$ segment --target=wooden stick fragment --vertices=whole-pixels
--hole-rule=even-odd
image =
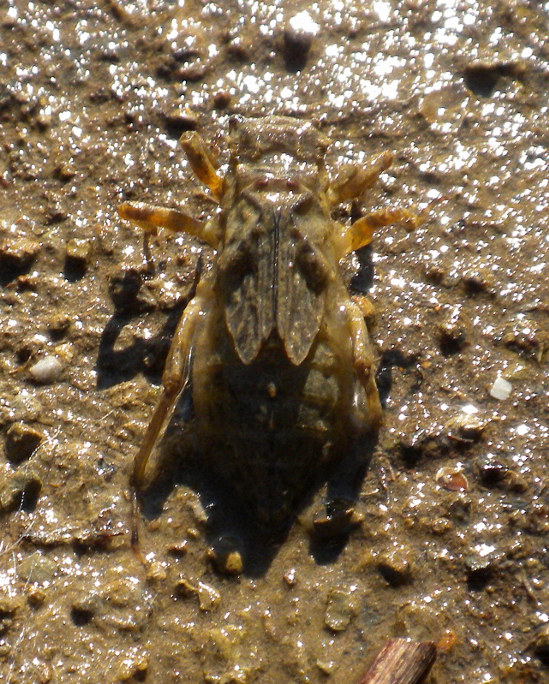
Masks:
[[[361,678],[358,684],[419,684],[428,673],[436,658],[436,646],[432,641],[414,642],[400,638],[388,640],[382,649],[374,659],[369,668]]]

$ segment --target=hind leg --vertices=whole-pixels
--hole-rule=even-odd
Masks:
[[[162,390],[151,420],[147,428],[139,450],[134,460],[131,482],[132,492],[132,547],[138,556],[141,557],[138,539],[138,513],[137,498],[139,490],[143,488],[146,481],[145,473],[149,458],[156,445],[163,430],[170,418],[178,398],[190,379],[191,359],[193,348],[193,342],[198,322],[203,313],[207,310],[209,302],[205,296],[198,295],[189,303],[180,320],[171,345],[162,379]]]

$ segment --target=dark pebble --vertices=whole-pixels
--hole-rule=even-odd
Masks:
[[[5,448],[7,459],[16,465],[28,459],[39,445],[43,438],[43,434],[36,430],[22,423],[13,423],[7,431]]]

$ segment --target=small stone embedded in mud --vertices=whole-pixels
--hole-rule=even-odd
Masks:
[[[48,323],[48,329],[51,335],[57,338],[62,336],[66,334],[69,330],[71,326],[72,322],[71,316],[67,313],[55,313],[51,318]]]
[[[241,552],[237,549],[238,541],[229,536],[220,538],[215,545],[209,550],[208,555],[215,567],[220,573],[230,575],[237,575],[241,573],[243,569],[243,560]]]
[[[198,587],[198,597],[201,610],[206,611],[211,611],[215,609],[219,606],[221,600],[221,596],[218,590],[211,586],[199,580]]]
[[[54,172],[54,177],[64,182],[71,180],[76,174],[76,168],[72,162],[61,162],[55,167]]]
[[[176,582],[174,588],[176,595],[182,598],[188,598],[196,594],[197,590],[195,586],[190,583],[187,579],[183,578],[179,578]]]
[[[184,578],[180,578],[176,583],[175,588],[175,594],[183,598],[189,598],[197,595],[201,611],[210,611],[214,610],[218,607],[221,600],[221,596],[218,590],[211,586],[201,581],[195,586]]]
[[[330,589],[327,596],[325,616],[324,620],[325,624],[331,631],[336,632],[344,631],[348,626],[353,618],[357,616],[360,608],[355,586]]]
[[[491,419],[478,412],[475,406],[467,405],[464,410],[459,411],[456,415],[450,418],[444,425],[444,430],[450,438],[463,440],[473,442],[478,440]]]
[[[313,20],[307,11],[302,11],[291,17],[286,26],[284,32],[284,52],[287,68],[291,71],[298,71],[304,67],[314,38],[318,31],[319,27]]]
[[[34,508],[42,487],[42,482],[39,476],[30,468],[26,464],[14,473],[4,482],[0,486],[0,511],[4,511],[8,512],[20,509],[29,511]]]
[[[135,583],[131,577],[125,578],[126,577],[113,580],[105,584],[102,589],[101,594],[102,598],[110,605],[119,608],[126,608],[131,606],[138,602],[141,596],[141,589]]]
[[[41,607],[44,603],[46,599],[47,595],[45,590],[41,587],[37,586],[31,586],[27,593],[27,601],[29,605],[33,608],[37,608]]]
[[[464,557],[464,562],[467,573],[467,578],[474,589],[481,589],[491,578],[503,559],[504,554],[494,547],[483,544],[478,544],[469,554]]]
[[[521,493],[525,492],[528,488],[528,482],[524,476],[520,473],[514,470],[508,470],[505,474],[502,484],[504,489],[517,493]]]
[[[51,384],[58,380],[63,370],[63,365],[59,359],[55,356],[46,356],[29,368],[29,373],[34,381],[43,384]]]
[[[420,421],[414,417],[410,417],[401,423],[398,429],[397,436],[398,440],[397,445],[403,457],[407,462],[416,463],[420,458],[433,459],[437,458],[447,453],[449,448],[446,440],[441,433],[439,424],[434,422]]]
[[[76,238],[71,238],[66,244],[66,259],[70,262],[72,262],[80,267],[84,267],[88,265],[91,253],[91,245],[89,240]]]
[[[377,565],[380,572],[389,585],[395,587],[410,583],[412,580],[412,571],[411,554],[410,549],[403,547],[397,547],[381,555],[378,559]]]
[[[468,480],[461,470],[460,464],[455,466],[446,466],[439,469],[436,474],[435,479],[438,485],[450,491],[467,491],[469,488]]]
[[[492,385],[489,392],[490,396],[496,399],[501,401],[506,400],[510,396],[512,389],[512,384],[499,375]]]
[[[213,97],[213,102],[214,108],[218,110],[225,109],[228,107],[231,101],[231,92],[224,90],[219,90]]]
[[[182,540],[184,541],[178,542],[170,543],[166,545],[167,552],[175,556],[182,556],[187,554],[189,549],[189,545],[187,540]]]
[[[544,665],[549,666],[549,624],[545,624],[538,632],[530,645],[530,647],[536,657],[540,659]]]
[[[333,660],[329,660],[317,659],[315,663],[319,670],[325,675],[329,676],[335,671],[337,667],[337,663]]]
[[[13,269],[17,271],[28,269],[41,251],[41,244],[34,240],[23,237],[16,238],[12,237],[6,237],[0,243],[0,270],[4,269]]]
[[[101,601],[98,595],[93,594],[86,596],[77,598],[72,602],[71,609],[71,619],[76,626],[82,626],[89,623],[99,611]]]
[[[60,203],[55,202],[50,206],[49,206],[46,212],[45,219],[49,225],[53,225],[65,221],[69,215],[67,213]]]
[[[12,624],[15,615],[21,606],[21,599],[18,597],[0,596],[0,637],[8,631]]]
[[[165,121],[169,129],[175,133],[180,134],[187,131],[194,130],[198,127],[198,118],[197,114],[187,107],[176,107],[164,114]]]
[[[167,575],[166,571],[161,562],[157,561],[154,561],[149,564],[146,575],[148,580],[155,581],[162,581],[166,579]]]
[[[360,525],[364,520],[364,515],[356,511],[349,501],[342,500],[332,502],[326,514],[321,514],[315,515],[313,522],[314,534],[320,539],[334,539],[338,537],[342,537],[349,533],[352,529]]]
[[[474,466],[476,472],[482,484],[488,487],[496,486],[502,482],[506,474],[509,470],[509,466],[492,454],[488,453],[476,459]]]
[[[54,578],[58,570],[57,563],[43,554],[42,552],[37,551],[28,556],[18,565],[17,570],[19,578],[27,582],[32,582],[40,584],[47,582],[51,582]]]
[[[284,573],[283,578],[284,582],[290,587],[296,586],[297,582],[297,574],[295,568],[292,568],[288,570],[288,571]]]
[[[6,436],[6,442],[5,447],[7,459],[15,464],[19,464],[28,459],[38,447],[44,436],[41,432],[21,422],[17,422],[12,424],[8,430]]]
[[[119,666],[116,673],[117,681],[122,681],[122,682],[130,680],[137,681],[141,681],[146,674],[149,667],[149,659],[147,655],[143,654],[139,655],[126,657]]]
[[[470,334],[470,323],[462,312],[460,307],[453,307],[443,313],[442,319],[438,324],[438,332],[440,348],[443,354],[447,355],[458,352],[465,345]]]

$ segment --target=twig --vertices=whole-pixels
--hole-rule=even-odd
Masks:
[[[420,642],[414,642],[404,639],[389,639],[360,680],[358,684],[419,684],[428,673],[436,658],[436,646],[432,641]]]

